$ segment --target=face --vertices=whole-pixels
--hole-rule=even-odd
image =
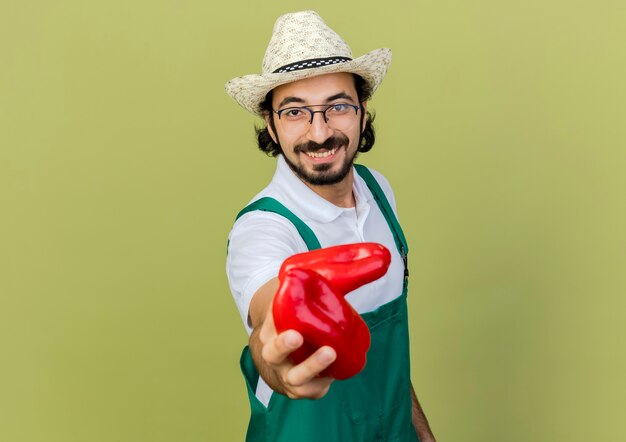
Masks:
[[[276,113],[266,116],[267,127],[274,141],[280,145],[284,158],[294,172],[305,182],[312,185],[329,185],[341,182],[350,174],[360,141],[362,116],[365,111],[365,102],[362,108],[356,110],[346,106],[348,113],[344,116],[334,116],[334,108],[326,112],[328,123],[324,118],[323,110],[329,105],[345,104],[359,106],[353,75],[348,73],[335,73],[305,79],[279,86],[273,90],[272,107],[276,111],[288,108],[309,106],[314,112],[312,121],[309,125],[310,114],[305,111],[306,118],[296,124],[290,116],[299,114],[298,110],[282,112],[280,119]],[[273,117],[273,125],[269,121]]]

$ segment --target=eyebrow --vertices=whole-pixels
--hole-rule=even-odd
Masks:
[[[297,97],[292,96],[288,96],[281,101],[278,106],[279,109],[283,107],[284,105],[292,103],[300,103],[304,104],[306,102],[302,99]]]
[[[288,96],[281,101],[278,106],[279,109],[288,104],[292,103],[296,103],[305,104],[305,100],[301,98],[293,96]],[[354,102],[354,98],[344,92],[340,92],[336,94],[328,97],[327,96],[326,103],[339,99],[346,99]]]
[[[339,99],[347,99],[351,101],[354,101],[353,97],[344,92],[341,92],[327,98],[326,101],[326,102],[330,102]]]

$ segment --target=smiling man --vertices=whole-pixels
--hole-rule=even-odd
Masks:
[[[247,435],[247,441],[313,442],[380,441],[435,441],[412,386],[410,376],[407,308],[406,303],[408,278],[406,241],[397,219],[393,193],[386,179],[380,173],[353,163],[358,153],[370,151],[375,141],[371,115],[367,111],[367,101],[381,83],[391,60],[391,50],[378,49],[354,60],[347,44],[312,10],[279,16],[263,61],[262,74],[237,77],[226,84],[227,93],[246,109],[264,119],[265,127],[257,130],[259,149],[277,158],[277,170],[272,180],[239,214],[229,236],[227,273],[231,290],[250,338],[241,358],[241,366],[246,380],[252,413]],[[331,346],[318,347],[311,356],[296,365],[288,356],[304,344],[303,336],[293,329],[277,333],[273,320],[271,305],[280,283],[277,276],[282,262],[295,254],[336,245],[361,242],[382,243],[391,253],[391,263],[386,275],[349,293],[345,298],[361,316],[370,330],[371,344],[364,369],[351,379],[338,381],[322,374],[338,357]]]
[[[272,91],[262,106],[269,133],[273,144],[280,149],[285,161],[296,175],[310,188],[339,207],[354,207],[354,200],[352,192],[352,168],[364,127],[362,118],[366,111],[366,103],[361,101],[357,92],[354,75],[349,73],[331,73],[305,79],[279,86]]]

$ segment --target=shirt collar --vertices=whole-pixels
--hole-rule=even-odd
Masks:
[[[322,223],[328,223],[336,219],[342,214],[343,210],[320,196],[311,189],[294,173],[286,162],[281,154],[278,158],[276,171],[272,180],[278,187],[286,199],[285,203],[296,212],[303,215],[312,220]],[[357,212],[362,212],[365,207],[372,198],[371,192],[365,190],[366,184],[354,169],[354,177],[353,190],[356,201]]]

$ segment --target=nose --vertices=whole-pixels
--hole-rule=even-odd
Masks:
[[[333,130],[329,126],[327,122],[325,121],[323,112],[315,112],[308,131],[308,137],[310,140],[320,144],[327,140],[333,134]]]

